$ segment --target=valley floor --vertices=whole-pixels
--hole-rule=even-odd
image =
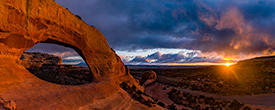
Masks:
[[[194,91],[186,89],[183,89],[167,85],[156,83],[153,84],[147,87],[145,93],[152,97],[157,99],[161,102],[165,103],[166,107],[174,103],[177,109],[197,109],[198,104],[201,109],[206,109],[207,107],[211,108],[212,107],[216,107],[216,109],[219,105],[223,106],[220,103],[226,102],[227,103],[224,109],[232,104],[234,99],[241,103],[239,104],[245,104],[241,107],[244,109],[245,107],[250,108],[253,110],[259,109],[268,110],[274,110],[275,108],[275,94],[271,95],[263,95],[243,96],[223,96],[212,94],[210,94],[198,91]],[[172,97],[168,94],[172,91],[176,91],[174,90],[181,91],[178,93],[184,93],[189,94],[192,96],[197,97],[196,100],[197,100],[195,103],[189,104],[191,102],[188,102],[187,98],[180,103],[172,101],[169,97]],[[218,103],[219,104],[205,104],[205,102],[199,102],[204,100],[206,99],[202,99],[198,98],[201,96],[205,96],[207,100],[207,97],[213,97],[216,103]],[[177,98],[181,98],[179,97],[177,96]]]

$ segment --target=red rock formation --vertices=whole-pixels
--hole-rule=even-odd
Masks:
[[[0,97],[0,110],[15,110],[16,108],[16,104],[12,101],[6,101]]]
[[[120,93],[121,89],[116,85],[124,81],[130,84],[138,85],[134,78],[129,74],[129,70],[115,53],[109,46],[106,39],[100,31],[84,22],[63,7],[54,2],[54,0],[1,0],[0,3],[0,70],[0,96],[7,100],[13,100],[16,104],[18,109],[76,109],[80,107],[104,98],[111,96],[116,93]],[[75,49],[83,58],[87,63],[93,75],[94,81],[93,83],[77,86],[69,86],[53,84],[43,81],[34,76],[25,69],[22,65],[19,59],[23,52],[35,45],[35,44],[42,43],[54,43]]]
[[[157,75],[154,71],[150,70],[148,72],[147,70],[144,74],[143,72],[142,78],[140,84],[146,87],[147,86],[156,81],[157,77]]]
[[[61,65],[62,63],[62,59],[63,58],[52,55],[41,53],[31,53],[25,52],[25,54],[24,52],[20,58],[21,62],[22,60],[22,65],[27,68],[32,67],[30,66],[35,67],[40,67],[44,64],[46,64]]]

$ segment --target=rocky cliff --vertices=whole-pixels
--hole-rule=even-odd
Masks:
[[[54,2],[54,0],[1,0],[0,3],[0,71],[0,96],[4,99],[14,101],[18,109],[77,109],[95,102],[102,99],[107,99],[118,94],[122,94],[123,98],[118,98],[117,101],[122,102],[130,97],[117,85],[125,81],[130,85],[136,85],[137,89],[139,87],[137,81],[129,74],[129,70],[123,63],[113,50],[111,50],[106,39],[101,32],[94,27],[87,24],[66,9]],[[47,82],[40,79],[31,74],[22,64],[20,57],[24,51],[39,43],[52,43],[61,45],[72,48],[86,61],[92,74],[93,82],[86,84],[77,86],[59,85]]]

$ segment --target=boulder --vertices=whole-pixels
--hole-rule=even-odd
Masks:
[[[141,85],[146,87],[151,84],[155,82],[157,78],[157,76],[155,72],[151,70],[147,71],[142,75],[142,77],[140,84],[141,84]]]

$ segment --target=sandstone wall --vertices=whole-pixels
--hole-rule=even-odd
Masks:
[[[38,43],[44,42],[47,43],[54,43],[73,48],[82,56],[89,66],[95,78],[101,80],[99,79],[106,76],[119,77],[125,75],[126,70],[123,64],[120,59],[110,48],[108,44],[106,39],[100,31],[84,22],[77,17],[66,9],[56,3],[52,0],[1,0],[0,11],[0,35],[0,56],[13,57],[11,58],[19,59],[23,52]]]

